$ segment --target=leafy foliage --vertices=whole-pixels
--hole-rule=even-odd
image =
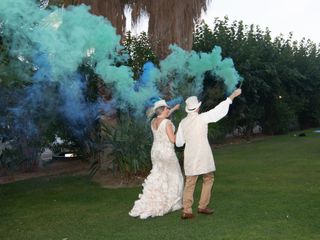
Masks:
[[[212,30],[203,22],[195,28],[193,49],[198,52],[210,52],[215,45],[222,46],[223,56],[232,58],[238,71],[244,79],[242,87],[243,93],[241,97],[236,99],[236,104],[232,105],[228,116],[220,122],[209,127],[209,140],[214,141],[221,141],[227,133],[232,133],[236,128],[246,137],[250,137],[255,126],[260,125],[266,134],[281,134],[296,129],[320,126],[320,68],[319,47],[311,41],[303,39],[299,42],[293,40],[292,33],[286,39],[281,35],[272,40],[269,29],[261,30],[259,26],[246,25],[241,21],[229,22],[228,18],[220,19],[216,18]],[[11,111],[17,104],[19,98],[12,97],[12,94],[23,95],[26,88],[33,86],[30,77],[32,73],[32,67],[15,56],[9,56],[7,44],[0,39],[0,100],[1,136],[6,136],[7,140],[13,140],[14,151],[9,149],[5,150],[0,160],[3,167],[10,168],[18,168],[25,163],[27,168],[36,165],[34,161],[42,149],[53,141],[57,135],[69,142],[74,143],[93,164],[93,173],[99,168],[100,154],[106,147],[111,147],[112,151],[109,157],[113,159],[113,170],[122,172],[129,176],[136,173],[147,171],[150,167],[151,132],[145,119],[134,119],[129,112],[121,112],[115,109],[116,124],[112,125],[108,122],[98,121],[101,116],[93,116],[98,120],[84,127],[79,127],[83,137],[75,136],[56,111],[51,111],[46,106],[45,98],[37,110],[42,114],[37,114],[37,118],[32,119],[39,129],[31,138],[18,131],[12,132],[12,127],[16,125]],[[129,31],[123,41],[125,47],[123,53],[128,55],[127,63],[118,63],[128,65],[133,68],[135,80],[139,78],[143,64],[147,61],[159,64],[158,57],[153,53],[148,35],[144,33],[134,37]],[[111,88],[103,84],[85,62],[78,71],[87,78],[84,79],[86,102],[94,102],[98,99],[110,100],[112,96]],[[205,78],[203,93],[201,97],[203,101],[202,107],[203,111],[209,110],[226,97],[224,86],[216,79],[208,74]],[[54,91],[57,87],[54,83],[49,86],[43,86],[43,90],[49,89],[53,95],[47,97],[55,97]],[[175,126],[185,114],[181,111],[174,116]],[[182,91],[188,92],[189,84],[184,84]],[[21,69],[25,74],[17,74],[16,69]],[[24,126],[28,126],[29,122],[24,122]],[[164,93],[167,86],[163,86]]]
[[[246,25],[241,21],[230,22],[226,16],[223,20],[215,18],[213,30],[203,22],[195,28],[193,50],[207,52],[215,45],[221,46],[224,56],[232,58],[240,75],[244,78],[242,96],[237,100],[237,107],[231,110],[228,120],[224,123],[226,131],[238,128],[245,129],[245,135],[250,135],[254,126],[260,125],[265,133],[275,134],[287,132],[294,129],[319,126],[320,122],[319,106],[320,88],[319,48],[310,40],[302,39],[300,43],[293,40],[293,35],[289,33],[288,40],[281,35],[272,40],[269,29],[261,30],[259,26]],[[218,103],[224,92],[213,83],[205,86],[204,93],[205,97],[204,102],[211,106]]]
[[[142,32],[137,36],[132,35],[130,31],[128,31],[125,36],[124,45],[125,49],[127,52],[129,56],[127,64],[131,67],[134,73],[134,79],[138,79],[141,74],[141,71],[143,66],[147,61],[151,61],[155,64],[159,64],[159,59],[157,58],[153,52],[149,38],[146,32]]]
[[[127,113],[120,113],[117,124],[113,126],[107,123],[102,124],[102,128],[101,143],[105,145],[109,144],[111,148],[111,153],[109,157],[112,157],[113,161],[114,171],[118,170],[123,173],[128,177],[133,174],[137,174],[139,172],[144,172],[150,169],[150,153],[151,149],[152,139],[150,128],[148,124],[145,119],[139,119],[133,118]]]

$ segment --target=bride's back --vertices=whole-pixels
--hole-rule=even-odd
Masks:
[[[166,132],[166,126],[169,120],[167,119],[163,119],[155,118],[151,123],[151,128],[153,133],[154,141],[155,142],[170,142]]]

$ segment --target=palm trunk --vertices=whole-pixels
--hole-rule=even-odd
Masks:
[[[191,50],[192,46],[192,34],[194,27],[194,23],[200,16],[202,10],[206,10],[206,6],[210,0],[127,0],[64,0],[64,4],[79,4],[83,3],[91,6],[91,12],[97,15],[104,16],[109,19],[113,26],[117,29],[117,33],[124,37],[126,19],[124,13],[124,9],[127,4],[132,8],[132,15],[133,23],[136,24],[143,11],[147,12],[150,16],[149,21],[148,33],[151,39],[152,45],[154,51],[161,60],[169,54],[168,46],[171,44],[176,44],[186,50]]]

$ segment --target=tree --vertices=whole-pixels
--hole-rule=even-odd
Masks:
[[[161,60],[169,53],[168,45],[172,44],[176,44],[187,50],[191,50],[192,46],[192,34],[194,27],[194,23],[200,16],[202,10],[206,10],[207,4],[212,0],[186,0],[182,1],[178,0],[159,0],[155,1],[145,0],[74,0],[62,0],[66,4],[77,4],[84,3],[91,6],[93,14],[105,16],[117,30],[117,33],[124,37],[126,27],[125,25],[126,21],[124,11],[126,6],[130,6],[132,9],[132,15],[133,23],[136,24],[143,14],[148,14],[149,16],[148,34],[151,40],[153,50]]]

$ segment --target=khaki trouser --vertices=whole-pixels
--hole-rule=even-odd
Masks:
[[[186,180],[184,189],[183,198],[183,212],[188,213],[192,213],[193,197],[194,191],[198,177],[199,176],[186,176]],[[199,208],[203,208],[202,209],[206,208],[210,201],[211,195],[211,190],[213,185],[214,179],[214,177],[213,172],[210,172],[206,174],[201,175],[203,176],[203,181],[201,195],[199,203]]]

